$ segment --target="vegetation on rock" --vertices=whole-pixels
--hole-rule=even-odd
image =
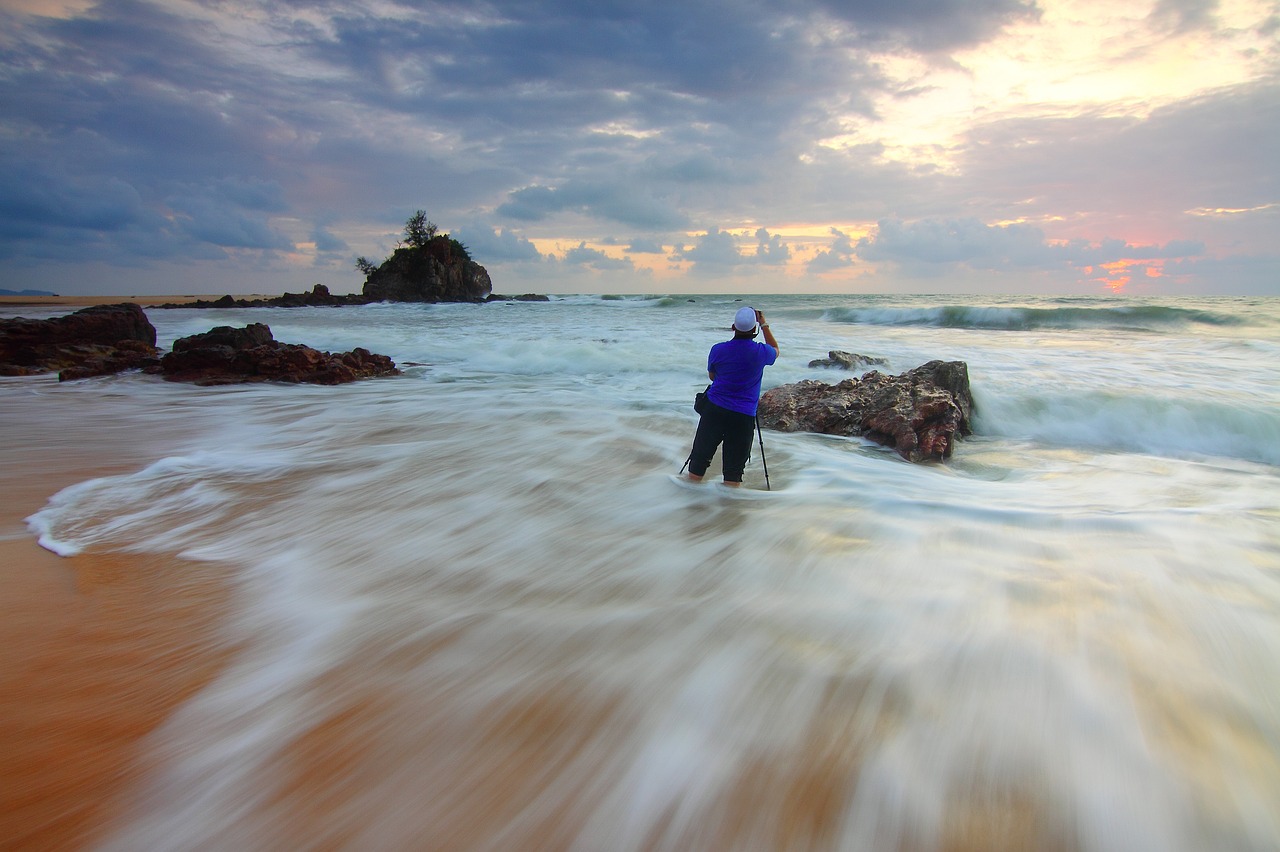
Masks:
[[[391,256],[378,265],[362,256],[355,260],[356,268],[366,276],[363,293],[369,300],[424,302],[452,301],[469,302],[483,301],[493,292],[487,270],[472,260],[469,250],[459,241],[439,232],[437,226],[426,218],[426,211],[418,210],[406,222],[402,239]]]

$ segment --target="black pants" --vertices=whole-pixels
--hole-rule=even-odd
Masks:
[[[708,400],[697,429],[689,462],[689,472],[700,477],[705,474],[718,447],[723,443],[722,458],[723,477],[726,482],[742,482],[743,472],[750,455],[756,420],[753,416],[728,410],[716,405]]]

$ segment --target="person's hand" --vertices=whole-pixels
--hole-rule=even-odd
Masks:
[[[758,308],[755,312],[757,325],[761,325],[765,324],[765,320],[764,315]]]

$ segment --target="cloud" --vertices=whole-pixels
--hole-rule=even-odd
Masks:
[[[744,259],[738,250],[733,236],[714,226],[704,234],[695,238],[693,246],[687,248],[682,245],[675,247],[672,258],[693,262],[696,269],[723,273],[743,263]]]
[[[1179,258],[1162,266],[1163,279],[1157,292],[1178,295],[1210,294],[1276,296],[1277,292],[1276,282],[1280,280],[1280,252],[1255,255],[1236,255],[1224,258],[1200,257]]]
[[[589,248],[584,242],[565,252],[563,262],[568,265],[588,267],[599,271],[622,270],[633,270],[635,265],[628,258],[612,258],[600,250]]]
[[[70,231],[118,231],[150,219],[137,189],[120,178],[89,175],[78,177],[48,174],[34,164],[24,168],[7,169],[0,173],[0,235],[35,237],[52,232],[63,235]]]
[[[898,39],[912,47],[927,51],[957,49],[982,43],[1004,27],[1015,21],[1038,18],[1040,13],[1036,3],[1017,0],[878,0],[850,3],[839,0],[823,0],[822,5],[835,17],[845,21],[872,40]]]
[[[1118,222],[1123,217],[1160,223],[1165,228],[1190,226],[1186,212],[1200,208],[1251,208],[1275,202],[1280,191],[1280,176],[1270,142],[1280,147],[1280,84],[1269,80],[1175,103],[1153,110],[1149,116],[1113,115],[1098,107],[1067,116],[1014,116],[974,126],[960,146],[957,167],[964,178],[948,181],[938,199],[944,206],[960,203],[959,191],[970,193],[968,204],[978,207],[983,218],[1009,218],[1012,198],[1020,200],[1018,213],[1025,217],[1065,215],[1084,221]]]
[[[855,264],[856,249],[850,237],[832,226],[828,231],[835,238],[831,245],[828,249],[821,249],[806,263],[806,269],[811,274],[817,274],[849,268]]]
[[[539,221],[559,212],[570,211],[635,227],[658,229],[678,228],[687,225],[687,219],[669,204],[638,187],[583,181],[569,181],[563,188],[552,188],[541,186],[527,187],[511,193],[509,201],[497,208],[498,215],[525,221]]]
[[[179,215],[177,221],[181,231],[195,240],[215,246],[234,249],[262,249],[292,251],[295,245],[289,238],[275,229],[265,219],[245,215],[233,208],[224,207],[207,198],[172,199],[171,206]]]
[[[782,240],[779,235],[770,235],[767,229],[760,227],[756,232],[757,243],[755,257],[756,261],[763,265],[782,265],[787,263],[791,256],[789,248]]]
[[[1177,31],[1181,31],[1212,26],[1215,22],[1215,14],[1219,5],[1218,0],[1159,0],[1150,14],[1151,19],[1169,24]]]
[[[953,220],[928,219],[909,223],[891,219],[881,220],[874,234],[860,239],[856,245],[857,256],[866,261],[922,262],[936,264],[961,262],[985,268],[1009,265],[1032,265],[1045,259],[1047,246],[1044,234],[1039,228],[1025,225],[987,226],[975,218]]]
[[[1095,242],[1080,239],[1063,242],[1048,239],[1040,228],[1024,224],[987,225],[973,218],[947,220],[929,219],[911,222],[883,219],[873,233],[860,239],[853,248],[858,258],[869,263],[889,263],[911,277],[934,278],[945,275],[967,276],[970,271],[985,274],[1020,274],[1022,278],[1042,272],[1068,272],[1076,281],[1092,281],[1117,291],[1129,285],[1137,272],[1157,279],[1172,270],[1164,261],[1189,259],[1203,255],[1206,247],[1197,241],[1175,240],[1162,244],[1133,244],[1114,237]],[[835,258],[819,256],[817,272],[830,267]]]
[[[323,253],[345,253],[351,249],[346,241],[330,232],[327,228],[317,225],[312,229],[311,239],[315,244],[317,251]]]
[[[221,247],[290,251],[294,249],[294,242],[270,224],[267,214],[288,210],[281,197],[279,186],[272,182],[252,180],[224,179],[207,185],[181,188],[181,192],[165,198],[165,206],[175,214],[174,220],[179,230],[198,241]]]
[[[636,237],[631,239],[625,249],[628,253],[637,254],[662,254],[666,252],[664,246],[661,241],[640,237]]]
[[[0,11],[0,277],[58,259],[136,266],[162,261],[226,263],[244,251],[256,266],[296,264],[295,243],[314,243],[317,263],[348,275],[348,251],[376,233],[394,234],[409,211],[426,208],[437,222],[467,222],[458,233],[482,261],[520,265],[531,274],[587,268],[542,256],[536,245],[599,246],[601,233],[631,233],[628,255],[656,254],[673,245],[679,275],[798,276],[805,270],[833,281],[881,265],[904,276],[958,269],[1073,274],[1122,250],[1204,275],[1217,273],[1192,257],[1265,257],[1274,238],[1280,91],[1274,68],[1253,60],[1254,77],[1225,82],[1197,96],[1111,104],[1101,91],[1079,102],[987,104],[966,112],[968,125],[907,157],[895,146],[894,105],[929,102],[928,68],[964,76],[971,91],[982,89],[972,51],[963,69],[950,54],[984,46],[1008,52],[1001,33],[1055,26],[1054,0],[840,0],[583,3],[578,0],[445,0],[423,7],[372,0],[178,4],[131,0],[102,0],[55,19]],[[1260,56],[1267,23],[1225,25],[1225,8],[1207,0],[1159,0],[1148,21],[1129,22],[1182,49],[1220,45],[1224,60],[1247,53],[1246,28]],[[775,233],[798,222],[844,227],[817,253]],[[882,227],[855,247],[845,233],[879,221]]]
[[[542,256],[531,241],[516,233],[506,229],[492,229],[476,222],[456,229],[451,235],[467,246],[471,255],[476,258],[482,258],[487,262],[533,261],[541,260]]]
[[[697,238],[692,246],[677,245],[672,252],[672,259],[692,262],[694,273],[720,275],[742,267],[778,266],[787,263],[791,258],[790,247],[777,235],[772,235],[763,227],[757,229],[754,234],[756,242],[754,252],[745,254],[739,247],[739,239],[729,232],[713,227]]]

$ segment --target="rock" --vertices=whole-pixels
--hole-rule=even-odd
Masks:
[[[836,350],[830,350],[826,359],[816,359],[809,362],[808,367],[836,367],[851,371],[857,369],[861,366],[884,366],[888,364],[887,359]]]
[[[19,318],[0,321],[0,375],[17,376],[59,370],[61,379],[100,375],[143,366],[154,361],[156,354],[156,331],[138,304],[126,304],[91,306],[61,317],[38,320]]]
[[[949,458],[957,438],[971,434],[971,419],[974,406],[965,362],[935,360],[897,376],[887,376],[876,371],[832,385],[812,379],[774,388],[762,394],[758,412],[761,425],[778,431],[807,431],[846,436],[862,436],[893,448],[908,461]]]
[[[510,302],[514,301],[523,302],[549,302],[550,298],[543,294],[524,294],[515,296],[496,294],[491,294],[483,301],[490,302],[497,302],[495,301]]]
[[[458,253],[451,240],[443,236],[437,236],[423,245],[399,248],[381,266],[369,273],[363,288],[363,296],[371,301],[426,302],[483,302],[492,292],[492,284],[488,273],[483,266]]]
[[[173,350],[161,359],[155,372],[161,372],[166,380],[192,382],[204,386],[269,381],[333,385],[351,382],[363,378],[400,373],[391,358],[358,348],[346,353],[333,354],[302,345],[281,343],[275,340],[266,324],[256,323],[242,328],[223,326],[175,341]]]
[[[176,340],[173,345],[173,352],[177,353],[190,350],[223,347],[233,350],[248,349],[271,344],[275,342],[269,327],[261,323],[254,323],[242,328],[227,326],[218,326],[209,331]]]
[[[369,304],[372,300],[362,295],[334,296],[325,285],[317,284],[310,293],[298,294],[286,293],[278,297],[251,299],[236,299],[230,295],[226,295],[216,300],[198,300],[186,303],[168,303],[151,307],[167,309],[188,308],[210,309],[215,308],[300,307],[334,307]]]
[[[59,373],[59,381],[67,381],[112,374],[131,369],[145,369],[154,367],[158,362],[158,349],[141,341],[131,340],[121,340],[116,347],[102,347],[102,351],[91,355],[75,365],[64,368]]]

